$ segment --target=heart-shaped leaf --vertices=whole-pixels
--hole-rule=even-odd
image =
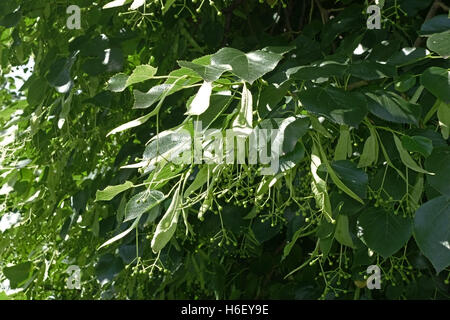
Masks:
[[[433,199],[423,204],[415,213],[414,228],[414,237],[420,249],[423,253],[432,263],[437,273],[438,273],[450,265],[450,201],[446,196],[442,196]]]
[[[378,253],[386,259],[395,253],[407,243],[412,234],[413,225],[411,219],[402,217],[380,209],[370,209],[364,211],[358,218],[359,227],[361,228],[359,231],[362,238],[368,247]]]
[[[267,50],[259,50],[247,53],[242,52],[239,50],[231,48],[224,48],[215,53],[211,58],[211,65],[218,68],[228,69],[243,80],[248,82],[251,84],[257,79],[274,69],[283,56],[277,53],[271,52]]]
[[[299,93],[299,98],[305,109],[311,112],[325,117],[339,124],[346,124],[354,127],[358,127],[359,123],[363,120],[367,113],[367,103],[365,97],[361,93],[355,92],[348,92],[341,89],[331,87],[323,88],[316,87],[314,88],[310,88]]]

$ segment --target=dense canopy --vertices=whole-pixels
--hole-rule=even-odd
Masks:
[[[450,268],[450,71],[450,10],[444,2],[429,0],[208,0],[78,0],[68,1],[0,0],[0,299],[449,299]],[[381,289],[368,285],[374,267],[381,273]],[[380,29],[369,22],[379,17],[367,8],[372,4],[381,10]],[[237,136],[236,148],[233,141],[220,145],[229,133]],[[265,139],[256,135],[269,131]]]

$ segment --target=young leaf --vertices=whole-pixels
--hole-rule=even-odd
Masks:
[[[155,68],[149,65],[138,65],[134,70],[127,80],[126,85],[127,87],[134,84],[138,83],[143,82],[152,78],[156,74],[157,70],[157,68]]]
[[[128,181],[120,185],[110,186],[109,186],[102,190],[98,190],[96,193],[96,197],[95,201],[108,201],[112,199],[118,194],[133,187],[134,186],[132,182]]]

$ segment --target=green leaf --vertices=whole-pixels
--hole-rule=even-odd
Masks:
[[[182,68],[175,71],[170,74],[170,76],[164,84],[158,85],[151,88],[147,93],[143,93],[135,89],[133,92],[135,100],[134,108],[140,109],[149,107],[155,103],[159,101],[158,105],[155,108],[152,112],[152,115],[156,114],[161,106],[166,97],[180,90],[197,82],[198,80],[194,78],[188,78],[189,74],[185,74],[185,70],[191,70]]]
[[[409,195],[410,199],[413,204],[413,208],[418,208],[421,202],[422,196],[424,189],[424,175],[422,174],[417,174],[417,179],[412,189],[412,190],[409,191]]]
[[[131,165],[128,167],[145,167],[144,173],[146,173],[153,170],[158,162],[163,161],[161,162],[171,161],[177,163],[182,160],[186,160],[179,155],[184,156],[185,151],[191,152],[191,136],[188,130],[181,127],[174,130],[167,130],[152,138],[149,142],[143,154],[143,161],[136,165]],[[126,168],[127,166],[122,167]]]
[[[51,65],[49,73],[47,75],[47,79],[50,85],[55,88],[57,92],[61,93],[65,93],[69,92],[73,85],[73,81],[71,77],[71,69],[76,59],[76,54],[74,54],[68,58],[63,58],[57,60]]]
[[[443,138],[446,140],[449,138],[450,128],[450,104],[446,103],[445,103],[441,101],[438,106],[437,113],[437,115],[441,129],[441,133]]]
[[[165,90],[159,99],[161,99],[160,100],[157,106],[149,113],[139,118],[126,123],[114,129],[106,135],[108,136],[112,134],[113,134],[124,131],[131,128],[138,126],[144,123],[149,119],[156,114],[157,114],[163,103],[166,97],[169,93],[170,89],[169,90]],[[184,78],[178,78],[175,82],[171,84],[172,89],[175,85],[176,85],[178,81],[182,80]]]
[[[103,9],[107,9],[111,8],[118,7],[122,6],[131,2],[133,0],[116,0],[112,1],[103,6]]]
[[[135,195],[130,199],[126,205],[125,210],[125,217],[124,222],[129,221],[135,219],[151,209],[155,206],[162,202],[165,198],[164,194],[157,190],[151,190],[149,191],[144,191],[139,193]]]
[[[292,81],[285,81],[280,86],[276,86],[272,84],[262,88],[261,92],[259,94],[258,99],[256,99],[259,115],[264,118],[274,110],[283,99],[286,95],[288,91],[292,84]]]
[[[332,77],[342,77],[348,69],[348,65],[337,63],[333,61],[325,61],[320,63],[309,66],[297,66],[286,70],[286,75],[289,79],[296,80],[317,80],[321,78],[326,79]]]
[[[351,190],[362,199],[366,198],[367,187],[368,181],[368,177],[364,170],[357,168],[356,164],[348,160],[340,160],[330,163],[333,169],[341,181]]]
[[[404,74],[397,79],[396,78],[395,83],[394,85],[396,90],[400,92],[406,92],[416,85],[416,78],[414,75],[408,74]]]
[[[101,245],[98,249],[105,247],[121,239],[131,232],[135,228],[138,226],[140,219],[145,212],[151,209],[157,205],[164,200],[164,195],[159,191],[155,190],[151,190],[150,193],[145,194],[150,196],[144,198],[145,191],[138,194],[131,198],[128,202],[125,207],[125,221],[134,220],[130,227],[124,231],[110,239]],[[138,200],[143,200],[143,202],[138,202]]]
[[[388,77],[394,77],[397,73],[395,67],[391,65],[387,64],[383,64],[367,60],[357,62],[350,65],[348,72],[353,76],[368,81],[380,79]]]
[[[157,70],[157,68],[155,68],[149,65],[138,65],[134,70],[127,80],[126,85],[127,87],[134,84],[138,83],[143,82],[152,78],[156,74]]]
[[[208,166],[203,166],[198,172],[193,182],[188,186],[184,192],[184,197],[186,198],[190,196],[191,194],[199,189],[207,182],[208,176],[208,171],[212,170],[213,169]]]
[[[8,267],[4,267],[2,271],[5,277],[10,280],[12,288],[13,287],[17,287],[22,283],[29,278],[32,267],[32,263],[28,261],[27,262],[23,262],[13,266]]]
[[[309,118],[305,117],[297,116],[294,121],[290,122],[284,127],[283,138],[283,144],[282,151],[285,153],[293,152],[300,138],[305,135],[309,128],[310,122]]]
[[[330,130],[327,130],[315,116],[310,116],[311,124],[313,130],[319,133],[325,137],[328,138],[333,138],[333,137],[329,131]]]
[[[430,35],[438,33],[444,32],[450,29],[450,20],[447,15],[437,15],[430,19],[426,20],[423,24],[420,29],[420,34],[423,35]]]
[[[430,156],[426,159],[425,164],[426,169],[435,173],[435,175],[431,176],[427,176],[427,180],[429,184],[443,195],[450,197],[450,185],[448,176],[450,171],[450,147],[442,147],[438,148],[435,148]]]
[[[198,121],[202,123],[202,129],[206,130],[213,124],[226,109],[230,104],[233,100],[234,95],[231,95],[231,93],[225,91],[221,91],[216,94],[212,94],[210,98],[210,104],[207,110],[198,117]]]
[[[373,114],[382,119],[390,122],[414,124],[418,124],[422,111],[421,106],[408,102],[398,95],[392,92],[380,91],[376,91],[374,92],[367,92],[366,95],[367,98],[369,111]]]
[[[284,172],[293,168],[304,158],[305,154],[305,148],[302,143],[297,143],[294,148],[295,149],[281,156],[279,160],[279,172]]]
[[[141,216],[138,216],[134,221],[130,227],[124,231],[105,242],[100,246],[99,246],[98,250],[111,244],[121,239],[131,232],[134,228],[136,228],[139,222]]]
[[[311,152],[311,172],[313,179],[311,183],[311,190],[314,196],[316,203],[317,207],[321,209],[325,213],[325,217],[330,221],[332,221],[332,209],[330,199],[328,194],[326,182],[318,175],[318,169],[322,162],[319,147],[318,149],[315,142]]]
[[[332,180],[336,185],[337,187],[343,191],[348,195],[359,202],[363,204],[364,204],[364,201],[353,191],[344,184],[334,170],[332,165],[328,162],[326,155],[320,143],[321,142],[317,140],[315,144],[318,148],[320,152],[321,157],[324,162],[326,169]],[[348,165],[344,165],[340,168],[339,163],[337,167],[341,169],[341,172],[342,171],[346,171],[345,168]],[[356,185],[353,187],[356,187],[359,183],[360,182],[356,181]],[[352,165],[354,164],[350,165],[348,166],[354,166]],[[362,176],[359,177],[362,178]]]
[[[421,84],[429,91],[435,96],[439,99],[447,103],[450,103],[450,72],[445,69],[437,67],[429,67],[421,76]]]
[[[387,258],[394,254],[408,242],[412,234],[412,223],[411,219],[401,217],[390,212],[386,212],[381,209],[375,209],[371,208],[366,210],[359,216],[358,221],[362,238],[365,243],[368,247],[382,256],[382,257]]]
[[[139,118],[128,122],[119,126],[108,133],[107,136],[121,132],[131,128],[136,127],[146,122],[153,114],[151,113],[148,114],[143,116]]]
[[[428,157],[431,153],[433,149],[432,140],[422,136],[415,136],[409,137],[411,136],[404,135],[401,139],[402,145],[407,151],[412,152],[418,152],[424,156],[424,157]]]
[[[414,237],[421,251],[432,263],[437,273],[439,273],[450,265],[450,201],[446,196],[441,196],[424,203],[416,212],[414,222]]]
[[[342,125],[340,127],[340,134],[339,139],[337,145],[335,149],[334,159],[335,161],[340,160],[345,160],[352,155],[352,147],[350,133],[348,126]]]
[[[173,86],[169,84],[163,84],[152,87],[148,92],[144,93],[137,90],[133,91],[135,102],[133,108],[140,109],[149,107],[161,99],[164,95],[168,93]]]
[[[361,93],[355,92],[348,92],[341,89],[330,87],[324,88],[314,87],[299,93],[299,98],[305,109],[315,114],[323,116],[336,123],[350,125],[348,126],[358,127],[359,123],[363,120],[367,113],[367,103],[365,97]]]
[[[377,137],[375,133],[371,130],[371,134],[367,139],[364,145],[362,154],[361,155],[359,160],[358,167],[359,168],[367,167],[373,164],[376,164],[378,160],[379,148]]]
[[[161,219],[158,224],[151,242],[151,246],[152,250],[156,253],[162,250],[167,244],[173,236],[176,230],[179,216],[180,212],[179,204],[180,198],[180,188],[177,188],[175,192],[170,205],[165,214]]]
[[[423,48],[407,47],[409,48],[404,48],[399,52],[390,57],[387,62],[389,64],[399,66],[403,66],[415,63],[425,58],[430,52],[427,50]]]
[[[202,85],[192,101],[188,106],[188,111],[185,113],[188,115],[199,115],[206,111],[208,108],[210,104],[210,98],[212,91],[212,83],[210,82],[204,81]]]
[[[236,49],[230,48],[222,48],[211,57],[211,64],[217,68],[224,68],[229,70],[241,79],[250,83],[251,84],[257,79],[274,69],[283,56],[279,54],[268,51],[262,50],[253,51],[246,54]]]
[[[95,201],[108,201],[112,199],[118,194],[135,186],[134,185],[131,181],[127,181],[121,185],[109,186],[102,190],[97,191],[96,193],[96,197]]]
[[[164,5],[162,9],[162,11],[163,15],[167,13],[167,12],[172,6],[175,2],[177,0],[167,0]]]
[[[250,91],[247,87],[245,82],[242,89],[241,100],[241,105],[240,110],[237,116],[233,122],[233,129],[246,135],[251,133],[251,131],[253,128],[253,104],[252,95]]]
[[[445,57],[449,57],[450,55],[450,31],[434,34],[430,37],[428,38],[427,42],[427,46],[430,50],[435,52],[439,54],[440,56]]]
[[[110,78],[110,80],[108,82],[107,89],[114,92],[121,92],[127,88],[126,84],[129,77],[129,76],[123,73],[119,73]]]
[[[135,10],[144,5],[145,4],[145,0],[134,0],[129,9],[130,10]]]
[[[218,80],[220,77],[225,71],[230,70],[230,68],[225,66],[205,65],[200,64],[192,62],[184,61],[178,61],[178,65],[181,67],[187,68],[192,70],[196,72],[199,76],[201,76],[204,81],[211,82]]]
[[[333,243],[334,237],[335,228],[335,224],[332,222],[325,220],[325,217],[322,217],[317,230],[316,235],[319,239],[318,244],[319,242],[319,247],[324,257],[327,257],[331,249]]]
[[[14,27],[21,21],[22,15],[22,11],[20,10],[15,11],[17,12],[10,13],[0,18],[0,26],[2,26],[8,28]]]
[[[124,266],[123,264],[123,260],[119,257],[111,253],[104,254],[99,259],[98,263],[95,264],[95,273],[99,282],[103,285],[106,283],[111,282],[118,273],[123,270]]]
[[[355,248],[349,229],[349,224],[348,217],[349,216],[340,214],[337,219],[336,227],[334,235],[335,239],[341,244],[352,248]]]
[[[46,92],[46,90],[48,86],[44,80],[44,79],[37,77],[38,78],[33,78],[31,83],[28,89],[27,98],[27,102],[28,102],[30,106],[39,106],[44,100]]]
[[[430,172],[420,167],[413,159],[408,152],[403,146],[401,141],[393,132],[394,141],[398,151],[401,159],[404,165],[414,171],[431,175],[434,175],[435,173]]]

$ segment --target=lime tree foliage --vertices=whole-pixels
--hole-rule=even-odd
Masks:
[[[450,80],[449,65],[450,23],[447,6],[438,0],[381,0],[381,29],[368,29],[366,8],[374,2],[350,0],[322,1],[163,0],[67,1],[1,0],[0,5],[0,126],[0,297],[26,299],[383,299],[448,299],[450,271]],[[197,121],[202,121],[202,130],[247,132],[253,128],[278,128],[279,166],[273,174],[261,174],[268,164],[251,164],[178,161],[178,155],[194,147],[185,132],[193,134]],[[8,74],[15,67],[27,64],[33,58],[33,75],[18,89]],[[366,287],[367,269],[372,264],[380,267],[381,290]],[[80,6],[80,30],[66,27],[68,5]],[[80,286],[71,289],[68,267],[80,267]]]

